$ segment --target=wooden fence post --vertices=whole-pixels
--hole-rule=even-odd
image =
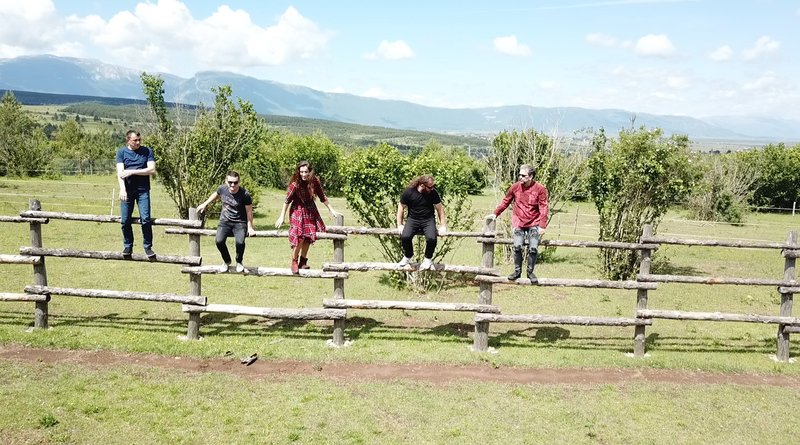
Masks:
[[[199,339],[200,320],[201,312],[190,312],[189,316],[187,334],[187,339],[195,340]],[[201,274],[189,274],[190,284],[189,294],[193,296],[201,296]],[[189,256],[200,256],[200,235],[194,234],[189,234]],[[196,208],[189,208],[189,220],[198,220],[199,216]]]
[[[788,361],[790,357],[790,334],[784,332],[785,325],[779,323],[778,327],[776,360],[781,361]],[[791,317],[792,313],[793,299],[793,293],[781,293],[780,316]],[[788,256],[785,257],[784,276],[784,281],[791,281],[795,279],[796,275],[796,258]],[[787,240],[788,245],[797,245],[797,231],[790,231]]]
[[[37,301],[35,304],[35,311],[34,328],[39,329],[48,329],[48,301]],[[47,286],[47,276],[45,262],[45,258],[42,256],[40,264],[33,264],[34,278],[34,285]],[[43,247],[42,240],[42,236],[41,223],[37,222],[30,222],[30,238],[31,246],[40,248]],[[41,211],[41,203],[35,199],[29,199],[29,210]]]
[[[345,318],[333,320],[333,334],[332,341],[335,346],[343,346],[345,343],[344,331],[345,327]],[[345,240],[335,239],[333,242],[334,249],[333,256],[333,263],[340,263],[344,262],[344,246]],[[344,286],[344,278],[334,278],[334,288],[333,299],[345,299]],[[344,226],[344,220],[343,215],[338,215],[336,218],[336,225],[340,226]]]
[[[634,357],[642,357],[646,354],[645,345],[646,335],[645,337],[646,326],[642,325],[636,325],[634,339]],[[651,257],[652,251],[649,249],[640,249],[640,269],[639,273],[646,275],[650,273],[651,265]],[[648,293],[648,289],[637,289],[637,311],[642,310],[647,308]],[[648,238],[653,236],[653,229],[651,224],[645,224],[643,227],[642,238]]]
[[[474,336],[473,351],[484,352],[488,351],[489,322],[475,322],[475,331]],[[484,242],[482,245],[482,258],[481,267],[490,268],[494,267],[495,242]],[[479,283],[480,288],[478,302],[480,304],[492,304],[493,283],[484,282]],[[486,220],[484,226],[484,232],[493,232],[496,227],[496,220]]]

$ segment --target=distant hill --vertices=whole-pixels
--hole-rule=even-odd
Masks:
[[[232,86],[234,94],[252,103],[260,114],[300,117],[364,125],[443,133],[478,134],[492,134],[505,129],[532,128],[550,133],[557,130],[562,134],[589,127],[596,128],[602,127],[611,132],[630,127],[631,116],[636,115],[635,124],[661,128],[668,134],[688,134],[692,139],[745,140],[800,140],[800,122],[762,118],[756,119],[716,117],[705,120],[682,116],[666,116],[612,109],[598,110],[569,107],[544,108],[524,105],[467,109],[454,109],[430,107],[402,101],[377,99],[345,94],[324,92],[301,86],[291,85],[225,72],[199,72],[189,80],[170,75],[163,75],[167,100],[186,104],[213,103],[212,87],[228,84]],[[144,99],[138,71],[92,60],[49,56],[26,56],[0,60],[0,89],[86,96],[98,96],[128,99]]]

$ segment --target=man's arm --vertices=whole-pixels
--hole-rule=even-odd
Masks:
[[[255,234],[253,215],[253,208],[252,204],[248,204],[247,206],[246,204],[246,209],[248,229],[248,236],[254,236]]]
[[[546,228],[549,214],[548,191],[546,187],[542,186],[542,190],[539,196],[539,223],[537,224],[540,229],[540,233],[543,234]]]
[[[142,169],[123,169],[122,173],[118,174],[122,178],[126,178],[133,175],[148,176],[155,174],[156,170],[156,165],[155,161],[147,161],[147,167]],[[120,163],[117,167],[119,168]]]
[[[124,178],[123,174],[125,170],[123,162],[118,162],[116,165],[118,176],[118,183],[120,191],[119,192],[119,197],[121,201],[127,201],[127,192]]]
[[[439,226],[438,231],[439,235],[444,235],[447,230],[447,220],[444,209],[443,205],[440,201],[440,203],[433,205],[438,215],[439,221]]]
[[[402,232],[403,225],[404,211],[407,206],[399,202],[396,217],[396,221],[398,229]]]
[[[204,213],[207,206],[216,200],[219,196],[217,192],[215,190],[209,197],[206,201],[197,206],[197,211],[200,213]]]

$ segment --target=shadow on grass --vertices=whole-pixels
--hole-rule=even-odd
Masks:
[[[682,266],[673,264],[669,259],[657,256],[652,263],[651,272],[652,274],[667,275],[676,275],[699,276],[705,275],[705,273],[699,269],[689,266]]]

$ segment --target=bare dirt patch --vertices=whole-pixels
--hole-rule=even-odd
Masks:
[[[422,381],[437,384],[445,384],[461,381],[481,381],[520,384],[617,384],[635,382],[650,382],[684,384],[732,384],[752,386],[762,385],[785,387],[800,387],[800,377],[747,374],[722,374],[669,370],[631,369],[569,369],[495,367],[488,365],[394,364],[377,364],[257,360],[248,366],[241,363],[240,358],[231,356],[216,358],[173,357],[144,354],[125,354],[108,351],[67,350],[30,348],[18,345],[2,345],[0,349],[0,360],[15,362],[53,364],[68,364],[96,369],[104,369],[134,365],[191,373],[221,372],[254,379],[277,379],[300,375],[305,375],[344,381],[375,380],[391,381],[396,380]]]

